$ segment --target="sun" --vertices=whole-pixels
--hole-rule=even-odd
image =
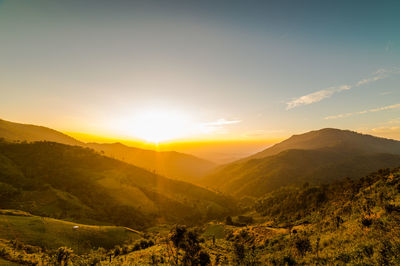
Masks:
[[[129,134],[140,139],[157,144],[161,142],[179,138],[184,137],[189,127],[189,121],[187,116],[177,112],[166,110],[152,110],[137,114],[133,120],[129,128]]]

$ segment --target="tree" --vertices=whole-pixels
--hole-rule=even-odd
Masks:
[[[202,249],[200,243],[202,242],[197,231],[193,230],[189,230],[184,226],[176,226],[170,235],[169,239],[172,243],[175,250],[171,256],[173,261],[169,261],[177,266],[180,263],[184,265],[206,265],[210,264],[210,257],[208,253]],[[180,250],[183,251],[183,255],[180,259],[179,252]]]

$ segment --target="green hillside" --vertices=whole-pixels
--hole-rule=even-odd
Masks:
[[[25,141],[29,142],[40,141],[47,141],[56,142],[69,145],[74,145],[91,148],[106,155],[114,158],[157,173],[173,179],[195,182],[200,178],[210,172],[216,165],[215,163],[187,154],[170,151],[166,152],[160,152],[132,147],[127,146],[120,143],[107,144],[97,143],[85,143],[77,140],[67,135],[52,129],[45,127],[27,124],[16,123],[3,120],[0,119],[0,137],[8,141]]]
[[[0,210],[0,239],[13,240],[26,244],[52,250],[65,246],[72,248],[75,252],[83,253],[99,247],[109,249],[126,242],[130,242],[142,238],[142,233],[133,230],[128,228],[115,226],[94,226],[81,224],[44,217],[36,216],[11,210]]]
[[[248,214],[256,217],[260,221],[249,224],[231,225],[219,223],[206,224],[202,227],[187,229],[189,239],[185,239],[184,231],[179,227],[171,229],[171,234],[156,239],[156,245],[146,249],[129,252],[112,258],[111,264],[123,260],[126,264],[149,265],[159,264],[170,265],[177,261],[182,265],[187,256],[194,261],[199,260],[196,256],[196,251],[209,254],[202,259],[212,265],[399,265],[400,258],[400,168],[390,170],[384,169],[355,180],[343,179],[333,184],[317,186],[289,187],[272,192],[259,199]],[[177,241],[177,235],[182,246],[177,248],[173,246]],[[174,250],[180,250],[179,256],[174,256]]]
[[[400,154],[400,141],[392,140],[359,133],[353,131],[330,128],[324,128],[324,129],[312,131],[302,134],[294,135],[290,138],[260,152],[239,161],[247,161],[253,159],[266,158],[264,157],[275,155],[283,151],[291,149],[312,150],[333,147],[339,147],[337,146],[345,147],[349,150],[363,151],[371,153],[387,153]]]
[[[283,186],[295,185],[299,186],[307,182],[314,184],[328,183],[345,177],[354,178],[360,177],[380,168],[394,167],[400,164],[400,154],[397,148],[400,142],[363,135],[348,131],[343,131],[331,129],[325,129],[291,138],[263,152],[265,156],[268,151],[271,155],[265,157],[241,160],[224,166],[205,178],[202,182],[205,186],[212,187],[222,192],[242,196],[246,195],[258,197]],[[302,147],[302,149],[292,147]],[[314,147],[324,147],[316,149]]]
[[[185,182],[171,180],[126,163],[101,155],[90,149],[49,142],[21,143],[12,143],[2,142],[0,148],[0,208],[18,209],[27,211],[38,215],[91,223],[106,223],[141,228],[147,227],[160,222],[173,222],[194,223],[223,215],[232,211],[234,207],[232,200],[207,190]]]
[[[194,156],[186,154],[171,151],[165,152],[157,152],[150,150],[141,149],[127,146],[120,143],[108,144],[87,143],[86,146],[91,148],[100,152],[104,152],[105,155],[121,160],[157,173],[174,179],[178,179],[183,181],[196,182],[205,175],[211,172],[216,166],[216,164],[206,160],[198,158]]]
[[[40,217],[21,212],[3,210],[0,214],[0,256],[5,262],[12,261],[28,264],[36,263],[59,264],[63,262],[81,265],[203,265],[399,265],[400,258],[400,167],[392,170],[384,169],[355,180],[343,179],[333,183],[314,186],[306,185],[299,187],[285,187],[271,192],[258,199],[254,204],[248,203],[248,211],[245,216],[232,217],[233,222],[228,224],[229,219],[223,219],[227,222],[216,221],[192,227],[173,226],[166,228],[153,229],[145,234],[119,227],[109,226],[89,226]],[[73,227],[77,225],[81,229],[79,239]],[[60,244],[66,246],[55,251]],[[109,246],[118,243],[110,251]],[[107,249],[95,249],[102,245]],[[91,251],[81,250],[91,247]]]

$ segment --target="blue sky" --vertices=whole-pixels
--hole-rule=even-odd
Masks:
[[[136,138],[135,127],[123,126],[133,124],[136,117],[153,111],[188,117],[190,121],[176,127],[192,128],[176,138],[217,139],[270,139],[326,127],[350,129],[400,140],[400,1],[125,1],[77,0],[59,1],[5,0],[0,2],[0,117],[8,120],[46,125],[61,130],[113,136],[128,135]]]

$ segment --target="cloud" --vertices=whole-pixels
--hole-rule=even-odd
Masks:
[[[351,116],[364,114],[368,113],[377,112],[395,109],[399,109],[400,108],[400,104],[393,104],[395,105],[390,105],[382,107],[375,108],[373,109],[365,110],[357,112],[340,114],[331,116],[328,116],[323,119],[327,120],[337,119],[349,117]]]
[[[379,133],[400,133],[400,126],[394,126],[392,127],[380,127],[371,129],[372,132]]]
[[[379,75],[374,77],[368,78],[361,80],[356,83],[355,87],[358,87],[375,81],[386,78],[387,76],[383,74]]]
[[[213,122],[201,123],[197,126],[197,130],[198,130],[203,133],[211,133],[219,131],[221,133],[225,133],[224,126],[229,125],[236,124],[241,122],[241,120],[227,120],[223,118]]]
[[[330,97],[335,93],[351,89],[351,87],[347,85],[343,85],[338,87],[333,87],[315,92],[313,93],[302,96],[287,103],[287,110],[303,105],[308,105],[322,100]]]
[[[386,78],[391,73],[399,73],[393,70],[380,69],[373,73],[374,76],[360,80],[354,84],[340,85],[342,86],[332,87],[314,92],[294,99],[286,103],[287,105],[286,110],[289,110],[299,106],[312,104],[320,101],[324,99],[329,98],[334,94],[349,90],[353,88],[362,86],[367,84],[373,82]]]
[[[213,126],[218,126],[234,124],[239,123],[242,121],[240,120],[232,120],[220,119],[214,122],[205,123],[202,125]]]

